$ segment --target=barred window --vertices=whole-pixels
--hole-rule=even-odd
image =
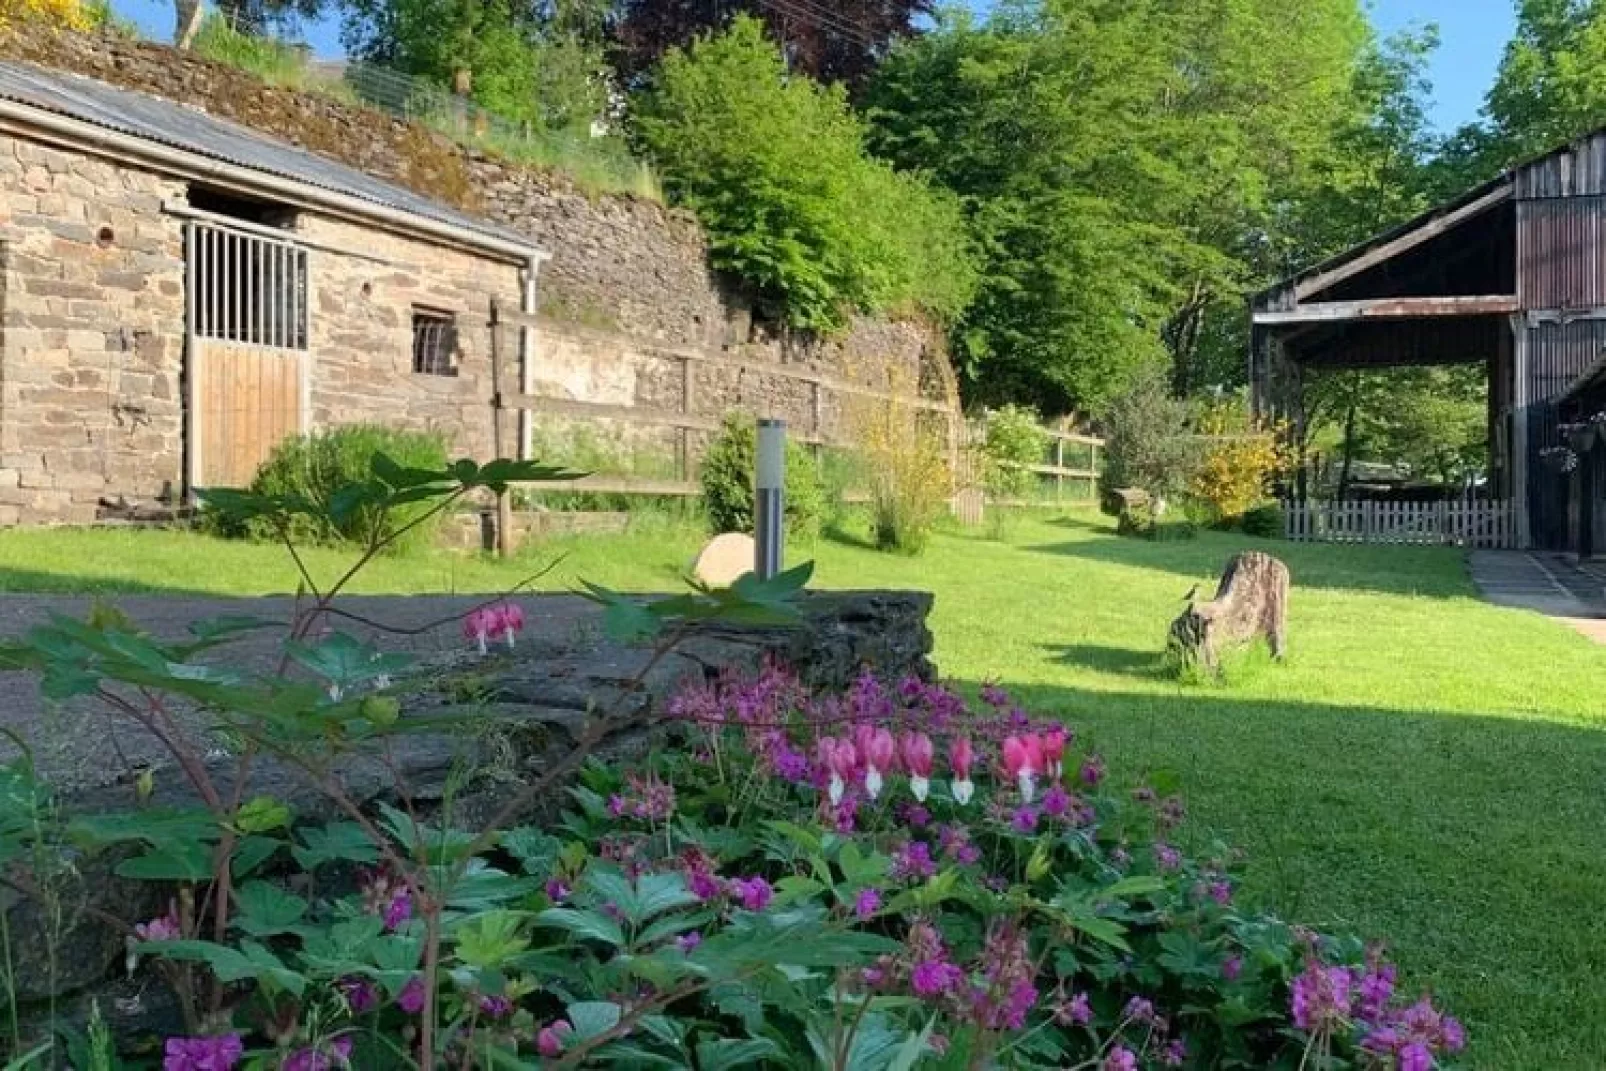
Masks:
[[[457,376],[456,360],[458,339],[455,317],[450,313],[427,309],[414,308],[412,317],[413,371],[418,374],[445,376]]]

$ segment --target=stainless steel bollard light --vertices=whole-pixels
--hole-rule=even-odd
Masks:
[[[757,424],[755,487],[755,572],[760,579],[769,579],[781,571],[784,541],[784,499],[786,431],[784,420],[760,419]]]

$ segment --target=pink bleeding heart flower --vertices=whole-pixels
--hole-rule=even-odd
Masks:
[[[477,644],[479,654],[483,655],[487,653],[487,641],[495,625],[495,619],[489,608],[482,608],[469,613],[463,620],[463,630],[465,638]]]
[[[1042,734],[1042,754],[1046,771],[1052,779],[1058,780],[1062,772],[1062,763],[1067,741],[1067,735],[1064,729],[1056,726]]]
[[[500,605],[499,620],[499,629],[509,649],[513,649],[515,645],[515,634],[523,630],[525,623],[525,617],[521,607],[515,603],[507,602]]]
[[[934,746],[930,737],[923,733],[909,733],[902,738],[900,749],[904,766],[910,776],[911,791],[919,802],[924,803],[929,793],[930,778],[933,768]]]
[[[1024,801],[1030,804],[1035,792],[1035,779],[1042,769],[1043,756],[1041,739],[1034,735],[1006,737],[1002,743],[1002,760],[1006,775],[1017,781]]]
[[[949,759],[953,777],[951,784],[951,790],[956,803],[962,806],[967,805],[973,795],[974,787],[970,774],[974,759],[974,751],[970,739],[965,736],[958,736],[951,741],[949,751]]]
[[[848,782],[856,774],[858,755],[853,744],[849,740],[826,737],[820,740],[818,747],[819,761],[831,773],[828,794],[833,807],[841,802]]]
[[[882,728],[873,730],[867,738],[867,745],[863,756],[865,764],[865,786],[867,793],[872,800],[877,799],[884,784],[884,775],[892,771],[896,756],[895,740],[889,730]]]

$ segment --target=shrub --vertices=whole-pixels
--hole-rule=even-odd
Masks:
[[[977,284],[957,198],[870,157],[864,149],[864,130],[840,87],[827,88],[788,72],[780,49],[765,37],[760,21],[740,15],[726,33],[668,53],[653,78],[652,88],[638,100],[633,125],[673,197],[696,212],[709,236],[711,263],[749,283],[769,310],[794,327],[834,329],[852,309],[875,311],[915,304],[949,321],[968,305]]]
[[[982,443],[983,483],[989,497],[996,499],[1023,499],[1032,497],[1038,488],[1038,476],[1025,466],[1042,464],[1049,441],[1040,424],[1039,414],[1031,408],[1014,405],[1007,405],[986,413],[985,432]]]
[[[1272,539],[1281,539],[1285,532],[1285,521],[1283,508],[1280,504],[1273,502],[1259,505],[1248,510],[1242,515],[1241,526],[1244,533],[1254,537]]]
[[[1289,471],[1291,460],[1286,444],[1285,429],[1279,425],[1252,422],[1234,403],[1223,403],[1209,407],[1199,421],[1199,431],[1207,438],[1198,464],[1189,480],[1190,491],[1211,508],[1219,524],[1236,525],[1246,512],[1269,493],[1274,480]]]
[[[299,87],[307,80],[306,53],[274,38],[236,30],[222,13],[214,11],[206,14],[191,44],[191,50],[197,55],[250,73],[272,84]]]
[[[752,532],[754,528],[754,486],[757,431],[753,417],[739,413],[726,416],[719,434],[703,458],[699,475],[710,526],[717,532]],[[787,440],[784,507],[788,533],[810,538],[818,534],[826,504],[819,469],[807,448],[794,440]]]
[[[446,442],[440,434],[407,431],[376,425],[348,425],[283,441],[260,467],[248,490],[259,495],[297,494],[326,510],[338,489],[367,479],[374,454],[384,454],[404,467],[434,469],[446,463]],[[293,535],[299,542],[367,544],[372,538],[402,529],[424,513],[427,504],[410,508],[403,506],[388,514],[381,530],[376,532],[380,514],[370,508],[358,508],[340,523],[302,516],[293,521]],[[242,527],[230,525],[213,513],[208,525],[222,534],[275,540],[280,536],[270,521],[257,519]],[[437,526],[431,522],[411,529],[396,543],[398,553],[430,544]]]
[[[0,28],[23,24],[40,27],[53,27],[76,30],[87,30],[96,24],[99,15],[94,9],[78,0],[0,0]]]
[[[1110,402],[1101,418],[1105,434],[1105,466],[1100,479],[1101,502],[1107,512],[1116,513],[1119,509],[1112,492],[1127,487],[1140,488],[1159,500],[1178,500],[1187,489],[1196,463],[1196,452],[1188,432],[1186,404],[1172,396],[1163,373],[1157,369],[1144,372],[1127,391]]]
[[[901,400],[913,392],[897,373],[889,399],[858,398],[850,402],[844,417],[866,482],[873,538],[878,549],[911,555],[922,553],[934,528],[947,513],[953,490],[953,478],[943,436],[927,414]]]

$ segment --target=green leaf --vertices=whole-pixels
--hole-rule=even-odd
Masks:
[[[876,884],[889,873],[891,861],[889,857],[876,853],[864,854],[852,840],[844,841],[837,860],[845,881],[854,886],[863,886]]]
[[[546,876],[552,872],[557,862],[562,843],[559,839],[533,826],[526,826],[506,831],[499,838],[499,846],[519,861],[525,873],[537,876]]]
[[[781,906],[812,900],[825,890],[826,886],[820,881],[801,875],[787,875],[776,882],[776,905]]]
[[[237,913],[234,922],[241,930],[254,936],[264,937],[293,931],[307,911],[308,903],[305,899],[282,890],[268,882],[254,881],[244,885],[235,892]]]
[[[910,1034],[894,1055],[886,1071],[910,1071],[919,1059],[929,1048],[928,1043],[936,1023],[936,1017],[932,1016],[918,1034]]]
[[[529,947],[529,940],[521,932],[523,918],[511,911],[489,911],[477,916],[458,926],[453,935],[457,943],[457,956],[469,966],[483,969],[500,968]]]
[[[98,847],[138,840],[153,844],[164,841],[187,842],[219,839],[220,831],[213,814],[198,807],[185,809],[155,808],[76,816],[68,823],[68,836],[76,842],[88,847]]]
[[[572,1037],[575,1043],[585,1042],[605,1034],[619,1023],[622,1017],[621,1006],[611,1002],[587,1001],[570,1004],[566,1009],[566,1016],[574,1029]]]
[[[297,832],[302,843],[292,848],[293,857],[305,869],[313,869],[323,864],[336,861],[371,865],[379,859],[379,851],[360,826],[353,822],[335,822],[322,827],[306,827]]]
[[[401,935],[387,935],[375,939],[369,946],[375,966],[384,971],[411,971],[417,968],[423,953],[423,938]]]
[[[1122,879],[1108,886],[1099,888],[1091,895],[1098,900],[1121,899],[1130,899],[1147,896],[1167,889],[1167,882],[1156,876],[1134,875]]]
[[[263,833],[286,826],[291,822],[291,811],[287,805],[268,796],[258,796],[241,806],[235,817],[235,827],[243,833]]]
[[[685,878],[680,872],[646,873],[637,879],[635,910],[630,920],[634,925],[640,925],[657,917],[665,912],[699,903],[699,898],[688,889]]]
[[[3,1071],[28,1071],[35,1067],[35,1062],[49,1055],[55,1046],[52,1042],[47,1041],[25,1052],[11,1060],[4,1066]],[[50,1061],[46,1061],[39,1066],[48,1066]]]
[[[123,861],[115,868],[119,876],[143,880],[198,882],[209,880],[213,875],[211,847],[205,843],[193,842],[170,842],[150,849],[143,854]]]
[[[230,983],[251,980],[276,986],[299,996],[304,991],[307,979],[287,968],[274,954],[258,943],[249,940],[242,942],[239,949],[207,941],[182,940],[166,942],[145,942],[134,946],[137,952],[150,953],[167,959],[204,963],[221,982]]]
[[[568,908],[551,908],[540,913],[537,917],[538,924],[565,930],[576,938],[600,941],[614,948],[622,947],[625,943],[625,937],[620,925],[606,916],[594,911],[584,911]]]
[[[702,1071],[728,1071],[746,1064],[756,1064],[764,1060],[781,1055],[775,1042],[767,1038],[750,1038],[746,1039],[721,1039],[700,1041],[697,1046],[698,1066]]]
[[[241,837],[234,847],[234,858],[230,865],[236,879],[249,878],[262,864],[275,855],[284,845],[284,841],[274,837]]]

